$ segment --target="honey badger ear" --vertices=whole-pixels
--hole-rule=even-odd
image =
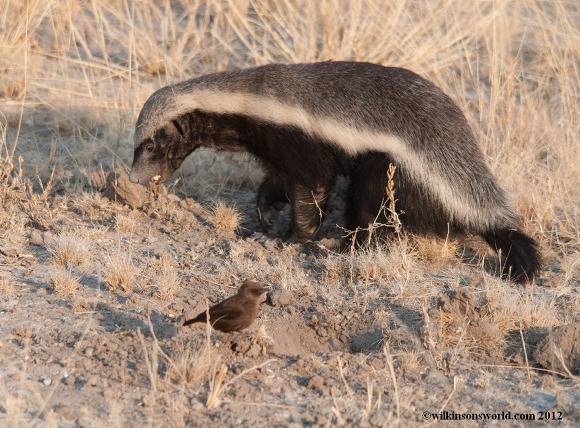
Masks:
[[[173,139],[178,138],[184,138],[184,131],[178,120],[172,120],[168,122],[155,133],[154,139],[162,146],[164,146]]]
[[[177,133],[178,134],[182,137],[184,137],[184,131],[178,120],[173,120],[169,122],[168,127],[173,133]]]

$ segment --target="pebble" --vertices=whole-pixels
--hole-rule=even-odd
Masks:
[[[98,377],[96,375],[92,375],[88,378],[87,383],[89,386],[93,386],[97,385],[98,381]]]
[[[50,386],[52,382],[52,379],[49,377],[43,379],[43,384],[46,386]]]
[[[317,375],[313,375],[310,379],[308,383],[308,388],[317,390],[322,391],[324,387],[324,380],[321,376]]]
[[[277,288],[273,290],[268,294],[268,300],[271,305],[277,307],[284,307],[290,305],[292,301],[292,294],[287,290],[281,288]]]
[[[54,235],[49,231],[45,231],[43,232],[42,233],[42,239],[45,246],[49,246],[54,243],[55,239]]]
[[[44,242],[43,237],[41,231],[35,229],[31,231],[30,238],[30,243],[31,245],[42,246],[44,245]]]

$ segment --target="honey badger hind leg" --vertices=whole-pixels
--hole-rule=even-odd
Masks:
[[[422,234],[435,234],[444,236],[448,233],[456,231],[457,225],[448,225],[448,217],[438,202],[429,196],[426,190],[418,185],[408,173],[406,169],[387,154],[378,152],[370,152],[357,157],[349,174],[351,180],[347,203],[347,229],[355,234],[349,236],[343,243],[343,249],[349,249],[353,242],[358,247],[363,247],[373,240],[384,241],[391,236],[394,229],[388,226],[392,221],[391,214],[385,209],[390,203],[386,195],[386,189],[388,182],[387,171],[391,163],[396,169],[393,177],[395,204],[395,209],[398,219],[407,231]]]
[[[289,240],[302,243],[310,241],[314,239],[324,220],[327,200],[332,183],[319,183],[307,186],[299,183],[293,183],[291,190],[292,218],[291,228]]]
[[[375,222],[383,201],[387,177],[388,157],[385,155],[370,155],[360,156],[356,161],[350,173],[351,182],[348,195],[346,212],[347,216],[347,229],[351,232],[356,232],[344,240],[342,244],[345,251],[354,243],[358,247],[364,246],[369,238],[369,226]]]
[[[388,155],[377,153],[369,153],[358,158],[350,174],[351,182],[347,212],[347,227],[350,231],[359,230],[356,235],[356,244],[363,247],[368,241],[368,227],[376,220],[380,223],[385,223],[388,219],[377,215],[385,198],[385,188],[387,181],[387,169],[390,162],[397,166],[394,181],[397,214],[405,229],[414,233],[445,237],[449,234],[478,234],[499,254],[501,267],[501,277],[517,283],[524,283],[536,278],[541,267],[541,258],[539,248],[535,240],[524,233],[516,227],[509,226],[499,226],[482,232],[456,223],[450,224],[445,209],[435,201],[408,175],[403,167],[399,167]],[[391,228],[383,227],[374,232],[382,239],[391,232]],[[346,240],[343,244],[343,249],[349,249],[353,240]]]
[[[278,173],[274,171],[268,171],[259,187],[256,200],[257,205],[256,209],[258,221],[263,232],[269,232],[274,222],[277,213],[290,201],[287,189],[286,180]]]

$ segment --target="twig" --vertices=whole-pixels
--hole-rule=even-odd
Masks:
[[[393,384],[395,397],[397,417],[398,420],[400,420],[400,401],[397,381],[396,376],[394,369],[393,362],[388,343],[386,343],[383,349],[383,351],[387,359],[387,363]]]
[[[256,370],[274,361],[276,361],[276,359],[270,359],[258,365],[249,368],[244,370],[239,374],[234,377],[224,384],[224,387],[230,385],[243,376],[251,371]]]
[[[530,372],[529,363],[526,346],[524,338],[521,323],[520,321],[519,331],[522,344],[525,358],[528,380],[531,380],[531,376]]]
[[[156,380],[153,374],[153,370],[147,349],[143,334],[140,330],[138,330],[137,335],[142,345],[145,358],[146,362],[146,365],[151,384],[152,387],[155,392],[157,392],[157,389]]]
[[[337,356],[337,361],[339,370],[339,374],[343,382],[350,398],[351,397],[353,396],[353,393],[351,389],[347,383],[344,375],[342,363],[340,356]]]
[[[492,367],[503,368],[524,369],[528,370],[527,369],[536,371],[549,373],[558,375],[563,377],[567,377],[568,375],[564,372],[553,370],[533,367],[529,367],[514,365],[507,365],[485,364],[479,364],[478,367]]]
[[[457,376],[454,376],[453,379],[453,388],[451,392],[443,404],[439,411],[439,413],[443,412],[443,411],[447,405],[450,401],[454,394],[457,388]]]

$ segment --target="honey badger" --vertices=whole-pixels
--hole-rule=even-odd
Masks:
[[[409,70],[359,62],[322,62],[302,64],[273,64],[241,70],[210,74],[161,88],[146,101],[137,120],[134,141],[134,158],[130,179],[146,185],[154,176],[162,181],[170,177],[188,155],[201,146],[230,151],[246,151],[258,158],[266,170],[266,176],[258,191],[257,206],[262,213],[284,202],[291,203],[293,237],[300,241],[313,239],[320,226],[329,191],[338,175],[350,176],[347,212],[347,227],[351,230],[364,229],[375,220],[385,197],[385,186],[389,162],[396,166],[395,189],[400,220],[409,231],[420,233],[446,234],[450,232],[478,234],[501,255],[505,275],[518,282],[530,281],[539,270],[540,260],[536,242],[518,228],[519,220],[493,175],[460,108],[437,86]],[[365,242],[367,232],[357,233],[357,241]]]

